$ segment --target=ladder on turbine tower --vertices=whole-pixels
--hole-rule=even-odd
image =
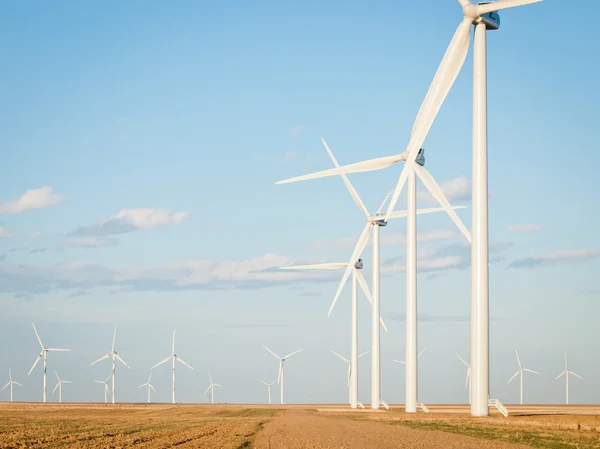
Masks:
[[[509,413],[505,406],[498,400],[496,399],[489,399],[489,406],[497,408],[504,417],[507,417]]]
[[[423,412],[428,413],[429,413],[429,410],[427,406],[423,403],[419,403],[418,405],[417,403],[417,408],[420,408]]]

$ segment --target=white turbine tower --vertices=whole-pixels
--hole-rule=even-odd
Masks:
[[[378,170],[401,161],[405,163],[383,221],[389,220],[405,184],[418,165],[417,158],[437,114],[464,64],[470,44],[471,25],[475,25],[474,50],[473,150],[472,211],[472,249],[471,336],[473,396],[470,413],[474,416],[489,416],[489,297],[488,191],[487,162],[487,69],[486,31],[499,29],[500,19],[497,11],[536,3],[543,0],[504,0],[474,4],[467,0],[457,0],[462,8],[463,20],[459,25],[440,64],[415,120],[409,142],[405,151],[401,154],[360,162],[343,167],[285,181],[281,183],[341,174]],[[409,191],[409,204],[414,195]]]
[[[568,406],[569,402],[569,374],[581,379],[583,379],[583,377],[568,369],[567,356],[565,352],[565,371],[564,371],[555,378],[554,377],[553,382],[557,380],[562,376],[565,375],[566,385],[566,403]]]
[[[261,384],[262,383],[267,386],[268,390],[268,404],[271,405],[271,386],[277,382],[278,381],[273,381],[270,383],[264,382],[266,381],[261,380]]]
[[[124,365],[131,370],[131,367],[120,357],[118,353],[115,349],[115,345],[116,335],[117,326],[115,326],[113,335],[112,346],[111,352],[103,356],[94,362],[90,363],[90,367],[91,366],[101,361],[110,357],[112,358],[112,369],[110,377],[112,377],[112,400],[113,405],[115,402],[115,378],[116,360],[120,361]]]
[[[523,402],[523,372],[528,372],[539,375],[541,373],[525,368],[523,368],[521,364],[517,349],[515,349],[515,351],[518,363],[518,369],[516,373],[511,377],[507,383],[507,384],[511,382],[514,378],[520,375],[520,403],[522,406]]]
[[[354,390],[351,381],[353,377],[353,365],[352,361],[347,359],[336,352],[332,350],[329,350],[334,354],[342,360],[347,363],[348,372],[348,376],[347,380],[349,391],[349,403],[352,404],[353,399],[353,392]],[[357,360],[371,351],[367,350],[357,356]],[[358,403],[363,409],[365,407],[360,403]]]
[[[110,396],[110,390],[109,392],[108,382],[109,380],[112,376],[112,371],[104,381],[96,380],[94,382],[99,384],[103,384],[104,386],[104,403],[106,404],[108,401],[108,396]]]
[[[467,367],[467,371],[465,384],[465,388],[468,389],[469,395],[469,404],[471,404],[471,389],[469,388],[470,384],[471,370],[471,365],[466,362],[459,354],[455,354],[463,364]]]
[[[150,404],[151,400],[151,390],[152,390],[156,391],[154,387],[152,386],[151,381],[152,370],[150,370],[149,377],[147,382],[143,384],[138,386],[138,388],[147,387],[147,403]]]
[[[9,381],[0,391],[2,391],[8,387],[9,387],[10,391],[10,401],[12,404],[13,400],[13,385],[17,385],[23,387],[23,385],[17,382],[12,379],[11,370],[9,367]]]
[[[175,371],[176,361],[177,361],[191,369],[194,370],[194,369],[180,358],[175,352],[175,329],[173,333],[172,348],[172,354],[163,360],[152,367],[151,370],[170,360],[172,361],[172,403],[175,404]]]
[[[41,358],[43,361],[43,401],[45,404],[47,397],[47,352],[59,351],[63,352],[66,351],[70,351],[70,349],[65,349],[49,348],[44,346],[40,337],[36,329],[34,324],[32,323],[33,328],[39,343],[42,349],[29,372],[28,375],[29,376]]]
[[[288,354],[283,357],[280,357],[264,345],[262,346],[275,357],[279,360],[279,364],[278,375],[277,381],[280,386],[280,403],[284,405],[284,361],[290,357],[302,351],[303,349],[298,350],[294,352]]]
[[[58,381],[53,391],[53,394],[58,388],[59,396],[59,403],[62,403],[62,384],[65,383],[72,383],[71,381],[67,381],[63,380],[60,379],[55,369],[55,373]]]
[[[211,404],[214,404],[214,387],[222,387],[222,385],[218,384],[213,382],[210,372],[209,371],[209,376],[210,384],[206,390],[205,390],[204,394],[208,393],[209,389],[210,390],[211,400]]]
[[[425,162],[423,150],[419,151],[417,162],[411,176],[411,192],[409,192],[409,207],[408,211],[393,212],[389,209],[385,219],[380,213],[386,202],[386,198],[375,216],[372,217],[345,174],[346,167],[341,167],[326,143],[324,139],[321,139],[336,168],[313,174],[306,175],[278,182],[279,184],[311,179],[337,174],[341,176],[353,199],[366,216],[367,222],[358,241],[335,296],[329,314],[330,314],[349,276],[353,264],[361,255],[369,240],[371,227],[373,230],[373,279],[372,288],[373,304],[372,325],[371,408],[379,409],[381,399],[380,384],[380,330],[377,318],[380,314],[379,275],[380,271],[379,244],[379,226],[386,226],[389,219],[407,217],[407,301],[406,352],[408,362],[406,368],[407,411],[416,411],[417,372],[416,305],[416,215],[434,212],[446,211],[470,242],[471,237],[466,228],[453,209],[462,209],[464,206],[452,207],[435,180],[423,166]],[[442,207],[416,210],[416,193],[415,172]]]

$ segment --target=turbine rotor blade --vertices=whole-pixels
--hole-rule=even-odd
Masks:
[[[89,366],[91,366],[111,356],[111,353],[107,354],[95,361],[89,364]]]
[[[112,345],[112,351],[113,353],[115,348],[116,334],[117,326],[115,325],[113,336]]]
[[[332,350],[330,350],[331,352],[344,361],[348,363],[352,363],[350,361],[342,356],[336,352]]]
[[[279,359],[281,359],[281,357],[280,357],[268,348],[267,347],[263,345],[264,348],[274,356]]]
[[[519,368],[523,367],[521,365],[521,364],[517,349],[515,349],[515,351],[518,363]]]
[[[33,322],[32,324],[33,328],[39,343],[42,349],[44,349],[44,347],[40,337],[34,324]]]
[[[360,271],[356,269],[356,274],[358,282],[367,299],[371,305],[372,306],[373,305],[373,301],[372,296],[368,288],[368,286],[364,277]],[[387,327],[382,317],[380,315],[380,322],[386,333],[388,331]]]
[[[524,368],[523,367],[523,371],[529,372],[535,374],[539,374],[537,375],[541,374],[539,372]]]
[[[393,360],[393,362],[405,365],[406,363],[405,361]]]
[[[347,263],[324,263],[322,264],[318,264],[306,265],[296,266],[280,267],[280,269],[285,270],[331,270],[345,268],[347,265]]]
[[[476,5],[477,16],[480,16],[488,13],[510,8],[522,6],[539,2],[543,0],[506,0],[499,2],[494,2],[489,4],[481,5]]]
[[[563,372],[553,379],[553,381],[555,381],[559,379],[561,377],[567,373],[567,371],[563,371]]]
[[[293,355],[298,353],[302,351],[304,349],[300,349],[300,350],[295,351],[283,357],[283,359],[286,359],[292,356]]]
[[[28,377],[29,376],[39,361],[42,357],[43,353],[44,350],[42,350],[36,359],[32,367],[28,373]]]
[[[577,374],[572,371],[569,370],[568,373],[572,375],[573,375],[578,378],[583,379],[583,377]]]
[[[173,356],[171,355],[169,356],[163,360],[152,367],[151,369],[153,369],[170,360]]]
[[[132,368],[117,354],[115,354],[115,357],[123,364],[130,369]]]
[[[181,363],[191,369],[194,370],[194,368],[192,367],[180,358],[179,357],[175,357],[177,361]]]
[[[371,351],[369,350],[366,351],[358,355],[358,358],[360,358],[365,355],[369,353]]]
[[[521,373],[521,372],[520,368],[509,380],[507,383],[507,384],[509,383]]]

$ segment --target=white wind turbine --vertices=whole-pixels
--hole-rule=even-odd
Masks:
[[[349,403],[353,404],[352,403],[353,399],[353,392],[354,390],[351,382],[353,375],[352,362],[331,349],[331,352],[341,359],[347,363],[348,373],[348,379],[347,379],[349,390]],[[357,360],[371,351],[367,350],[357,356]],[[365,407],[360,403],[358,403],[363,409]]]
[[[284,405],[284,361],[290,357],[302,351],[303,349],[298,350],[294,352],[288,354],[283,357],[280,357],[267,347],[263,345],[263,347],[275,357],[279,360],[279,364],[278,375],[277,381],[280,386],[280,403]]]
[[[471,404],[471,390],[469,386],[470,385],[471,369],[471,365],[469,364],[457,353],[456,355],[460,360],[467,368],[466,380],[465,384],[465,388],[468,389],[469,395],[469,404]]]
[[[9,381],[0,391],[2,391],[8,387],[9,387],[10,391],[10,401],[12,404],[13,400],[13,385],[17,385],[23,387],[23,385],[17,382],[12,379],[11,370],[9,367]]]
[[[583,379],[583,377],[568,369],[567,356],[565,352],[565,371],[564,371],[555,378],[554,377],[553,382],[557,380],[562,376],[565,375],[566,385],[566,404],[569,404],[569,374],[570,374],[578,378]]]
[[[147,403],[150,404],[151,394],[151,390],[152,390],[156,391],[154,387],[152,386],[151,381],[152,370],[150,370],[149,377],[147,382],[143,384],[138,386],[138,388],[147,387]]]
[[[214,387],[222,387],[222,385],[218,384],[213,382],[210,372],[209,371],[209,376],[210,384],[206,390],[205,390],[204,394],[208,393],[209,389],[210,390],[211,400],[211,404],[214,404]]]
[[[518,367],[519,367],[516,373],[511,377],[507,383],[507,384],[511,382],[514,378],[520,375],[520,403],[522,406],[523,402],[523,372],[528,372],[539,375],[541,373],[525,368],[522,367],[518,353],[518,352],[515,348],[515,351],[518,363]]]
[[[420,406],[423,410],[427,412],[428,411],[426,407],[423,403],[419,404],[417,401],[416,396],[415,394],[415,399],[416,407]],[[393,360],[393,362],[401,364],[407,366],[408,364],[404,361],[397,360]],[[424,352],[425,352],[427,348],[424,348],[418,355],[416,358],[419,359]],[[406,396],[405,399],[405,411],[408,411],[408,401]],[[416,378],[414,384],[416,387]]]
[[[39,343],[42,349],[29,372],[28,375],[29,376],[41,358],[43,361],[43,402],[46,403],[47,393],[47,352],[59,351],[63,352],[66,351],[70,351],[70,349],[65,349],[49,348],[44,346],[40,337],[36,329],[34,324],[32,323],[33,328]]]
[[[335,169],[279,182],[288,182],[347,173],[354,173],[382,169],[401,161],[405,163],[383,221],[390,218],[405,184],[409,179],[409,190],[414,189],[413,174],[417,169],[419,153],[439,110],[464,64],[470,44],[471,25],[475,25],[474,49],[473,153],[472,212],[472,249],[471,336],[472,375],[474,396],[471,406],[471,415],[476,416],[489,416],[489,294],[488,194],[487,159],[487,30],[497,30],[501,24],[497,11],[536,3],[543,0],[503,0],[474,4],[467,0],[457,0],[462,9],[463,17],[448,47],[417,115],[406,150],[400,154],[361,162]],[[409,208],[413,208],[414,193],[410,191],[408,197]]]
[[[268,390],[268,404],[271,405],[271,386],[277,382],[276,380],[271,382],[272,383],[268,383],[262,380],[260,382],[267,386]]]
[[[393,362],[401,364],[406,365],[406,362],[404,361],[397,360],[393,360]],[[420,358],[422,354],[426,351],[427,348],[425,348],[418,354],[417,358]]]
[[[106,404],[108,401],[108,396],[110,396],[110,390],[109,392],[108,382],[112,375],[112,371],[104,381],[96,380],[94,382],[99,384],[103,384],[104,386],[104,403]]]
[[[59,403],[62,403],[62,384],[65,383],[72,383],[72,381],[65,381],[60,379],[55,369],[55,373],[58,381],[53,391],[53,394],[58,388],[59,394]]]
[[[380,332],[378,318],[380,314],[380,292],[379,287],[380,269],[379,246],[379,227],[387,225],[388,219],[407,217],[407,302],[406,351],[408,363],[406,369],[407,411],[416,411],[417,372],[416,305],[416,215],[434,212],[446,211],[470,242],[470,234],[453,209],[461,209],[465,206],[451,207],[438,184],[423,166],[425,161],[422,149],[418,155],[418,160],[412,176],[412,189],[409,193],[409,211],[389,212],[384,219],[380,213],[386,202],[386,198],[375,216],[371,215],[357,193],[337,161],[324,139],[321,139],[336,168],[322,172],[281,181],[277,184],[310,179],[337,174],[341,176],[353,199],[366,216],[367,223],[356,245],[330,309],[330,314],[343,289],[352,269],[352,265],[361,255],[369,240],[371,228],[373,228],[373,305],[372,324],[371,407],[379,410],[381,397],[380,390]],[[442,208],[416,209],[416,186],[414,179],[415,171],[432,195],[440,204]]]
[[[90,367],[91,366],[101,361],[110,357],[112,358],[112,369],[110,377],[112,377],[112,400],[113,405],[115,402],[115,376],[116,360],[120,361],[124,365],[128,368],[131,369],[129,365],[120,357],[118,353],[115,349],[115,345],[116,335],[117,326],[115,326],[113,336],[111,352],[103,356],[94,362],[90,363]]]
[[[175,404],[175,372],[176,360],[191,369],[194,370],[194,369],[180,358],[175,352],[175,329],[173,333],[172,348],[172,354],[166,358],[162,361],[153,366],[151,369],[153,369],[166,362],[172,359],[172,403]]]

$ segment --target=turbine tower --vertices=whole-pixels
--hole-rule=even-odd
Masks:
[[[288,354],[283,357],[280,357],[267,347],[263,345],[263,347],[275,357],[279,360],[279,365],[277,382],[280,386],[280,403],[284,405],[284,361],[290,357],[302,351],[303,349],[298,350],[294,352]]]
[[[151,381],[152,370],[150,370],[149,377],[147,382],[143,384],[138,386],[138,388],[147,387],[147,403],[150,404],[151,400],[151,390],[152,390],[156,391],[154,387],[152,386]]]
[[[9,387],[10,391],[10,401],[12,404],[13,400],[13,385],[17,385],[23,387],[23,385],[17,382],[12,379],[11,370],[9,367],[9,381],[1,390],[0,388],[0,392]]]
[[[488,200],[487,151],[487,61],[486,36],[487,30],[497,30],[501,24],[497,11],[536,3],[543,0],[503,0],[474,4],[467,0],[457,0],[462,9],[463,17],[445,53],[415,120],[407,148],[402,154],[368,160],[339,168],[279,182],[283,183],[334,175],[383,169],[400,161],[405,161],[386,213],[382,221],[388,222],[404,186],[418,164],[417,158],[437,114],[464,64],[470,44],[471,25],[475,25],[474,49],[473,110],[472,210],[471,285],[471,330],[472,394],[471,415],[476,416],[489,416],[489,285]]]
[[[565,375],[566,385],[566,403],[568,406],[569,402],[569,374],[581,379],[583,379],[583,377],[568,369],[567,356],[565,352],[565,370],[555,378],[554,377],[553,382],[557,380],[562,376]]]
[[[172,354],[166,358],[162,361],[153,366],[151,369],[153,369],[170,360],[172,361],[172,403],[175,404],[175,371],[176,361],[177,361],[191,369],[194,370],[194,369],[180,358],[175,352],[175,329],[173,333],[172,348]]]
[[[108,382],[112,375],[112,371],[107,378],[103,381],[99,380],[95,380],[94,382],[99,384],[103,384],[104,386],[104,403],[106,404],[108,401],[108,396],[110,396],[110,390],[109,392]]]
[[[115,378],[116,360],[120,361],[124,365],[131,370],[131,367],[123,360],[115,349],[116,334],[117,326],[115,325],[113,336],[111,352],[103,356],[97,360],[91,363],[90,363],[89,367],[101,361],[110,357],[112,358],[112,369],[110,377],[112,377],[112,403],[115,404]]]
[[[470,384],[471,370],[471,365],[469,364],[457,353],[456,355],[463,364],[467,367],[467,371],[465,384],[465,388],[468,389],[469,395],[469,404],[471,404],[471,389],[469,388]]]
[[[210,396],[211,394],[211,404],[214,404],[214,386],[221,387],[223,386],[219,384],[213,382],[210,372],[209,371],[209,376],[210,384],[206,390],[205,390],[204,394],[208,393],[209,389],[211,391]]]
[[[521,364],[517,349],[515,349],[515,351],[518,363],[518,369],[516,373],[511,377],[507,383],[507,384],[511,382],[514,378],[520,375],[520,403],[522,406],[523,402],[523,372],[528,372],[539,375],[541,373],[525,368],[523,368]]]
[[[62,403],[62,384],[65,383],[72,383],[71,381],[67,381],[63,380],[60,379],[55,369],[55,373],[58,381],[53,391],[53,394],[58,388],[59,394],[59,403]]]
[[[271,405],[271,386],[277,382],[278,381],[274,381],[270,383],[264,382],[266,381],[261,380],[261,384],[262,383],[267,386],[268,390],[268,404]]]
[[[39,343],[42,349],[29,372],[28,375],[29,376],[41,358],[43,361],[43,402],[46,403],[47,397],[47,352],[59,351],[63,352],[66,351],[70,351],[70,349],[65,349],[49,348],[44,346],[40,337],[36,329],[34,324],[32,323],[33,328]]]
[[[354,390],[351,381],[353,377],[353,363],[349,360],[332,350],[330,351],[341,359],[347,363],[348,373],[348,377],[347,379],[349,391],[349,403],[352,404],[353,399],[353,394]],[[357,356],[357,360],[371,351],[368,350]],[[360,404],[363,409],[365,407]],[[357,407],[352,407],[355,408]]]

